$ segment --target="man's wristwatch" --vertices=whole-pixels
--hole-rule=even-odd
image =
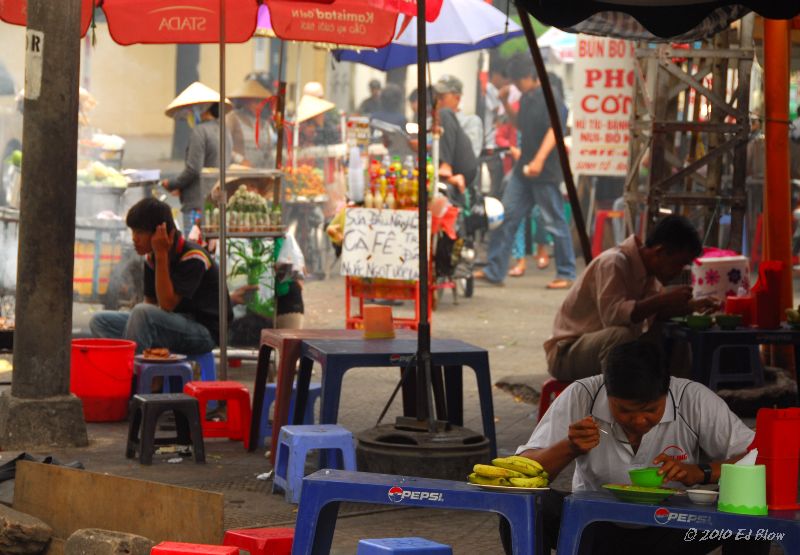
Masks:
[[[712,469],[710,465],[705,463],[696,465],[703,471],[703,481],[700,483],[703,485],[710,484],[712,477]]]

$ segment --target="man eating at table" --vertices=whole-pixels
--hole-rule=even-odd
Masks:
[[[681,273],[702,251],[702,243],[697,231],[687,219],[681,216],[671,215],[659,221],[652,229],[643,244],[635,235],[631,235],[619,246],[604,251],[590,263],[570,290],[555,318],[551,337],[544,343],[549,373],[561,381],[571,381],[599,374],[602,362],[614,346],[642,337],[656,343],[661,344],[660,321],[694,312],[709,312],[718,308],[718,300],[711,298],[692,299],[692,286],[685,285],[664,289],[663,285],[675,280]],[[687,355],[675,349],[670,366],[673,374],[688,371]]]
[[[626,484],[630,482],[628,471],[637,467],[659,466],[664,488],[676,488],[718,483],[722,463],[734,463],[744,455],[755,436],[717,395],[700,383],[670,376],[663,363],[660,350],[651,342],[635,341],[614,347],[606,360],[602,374],[576,381],[557,397],[535,429],[529,441],[517,449],[517,454],[538,461],[554,480],[571,462],[576,461],[571,491],[603,491],[604,483]],[[704,554],[723,544],[723,554],[767,554],[770,542],[738,541],[685,541],[686,530],[663,527],[622,527],[610,522],[595,522],[584,530],[580,546],[580,555],[631,553],[653,555],[679,553],[683,555]],[[564,494],[550,489],[543,500],[544,544],[556,549]],[[501,534],[506,552],[510,553],[508,523],[501,518]],[[701,450],[710,462],[701,463]]]

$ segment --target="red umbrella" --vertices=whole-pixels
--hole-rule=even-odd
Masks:
[[[327,43],[379,48],[385,46],[392,40],[398,12],[373,7],[373,3],[363,0],[340,0],[327,4],[311,1],[285,0],[266,0],[273,29],[277,36],[285,40]]]
[[[102,8],[108,21],[109,31],[114,41],[123,45],[139,43],[148,44],[169,44],[218,43],[220,39],[220,0],[198,0],[167,2],[163,0],[98,0],[98,6]],[[240,43],[248,41],[254,34],[257,21],[258,2],[254,0],[224,0],[225,28],[225,43]]]
[[[27,26],[27,0],[0,0],[0,20],[16,25]],[[85,35],[91,22],[94,5],[94,0],[82,0],[81,17],[81,35]]]

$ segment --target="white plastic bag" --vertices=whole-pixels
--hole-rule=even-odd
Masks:
[[[301,280],[304,276],[305,261],[302,251],[292,233],[287,232],[276,262],[278,267],[291,267],[290,275],[298,276]]]

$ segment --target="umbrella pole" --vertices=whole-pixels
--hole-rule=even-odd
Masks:
[[[220,21],[219,38],[219,68],[220,90],[219,117],[220,136],[219,157],[219,180],[221,192],[220,199],[219,259],[219,321],[220,325],[219,336],[220,348],[219,371],[219,379],[227,380],[227,353],[228,299],[226,278],[227,274],[226,206],[227,202],[226,177],[226,114],[225,75],[226,71],[225,62],[225,0],[219,0]]]
[[[426,74],[427,58],[425,0],[417,0],[417,64],[418,98],[418,158],[419,237],[419,279],[420,301],[420,321],[418,331],[418,345],[417,360],[418,384],[424,384],[424,392],[417,391],[418,420],[423,420],[422,415],[427,412],[428,429],[431,433],[436,431],[433,409],[431,368],[430,325],[428,318],[429,294],[428,257],[427,192],[426,152],[427,148],[427,93]]]
[[[557,150],[573,214],[573,218],[578,234],[586,265],[592,261],[591,248],[586,229],[579,200],[564,141],[564,136],[558,111],[552,91],[550,82],[528,13],[522,7],[519,0],[515,1],[522,27],[540,80],[547,106],[552,128],[555,134]]]
[[[300,101],[300,90],[301,68],[301,51],[302,43],[297,41],[296,56],[297,54],[295,82],[295,98],[293,136],[293,146],[292,165],[293,169],[297,169],[297,157],[299,146],[299,130],[298,113],[298,109]]]

